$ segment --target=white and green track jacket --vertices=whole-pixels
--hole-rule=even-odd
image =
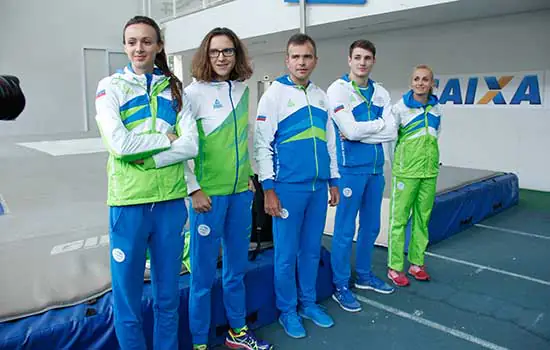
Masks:
[[[412,90],[407,93],[391,108],[398,128],[398,136],[392,166],[392,175],[407,178],[427,178],[436,177],[439,172],[439,152],[438,139],[441,129],[441,108],[435,95],[430,95],[427,104],[423,105],[414,99]]]
[[[168,77],[155,67],[154,74],[136,75],[129,66],[123,70],[103,79],[99,83],[96,98],[96,120],[104,142],[109,152],[107,169],[108,179],[108,205],[115,206],[141,204],[183,198],[187,195],[183,162],[196,156],[198,151],[198,134],[190,106],[185,96],[182,97],[182,106],[180,114],[174,110]],[[180,137],[171,144],[166,133],[175,133]],[[134,164],[135,160],[144,160],[142,165]]]
[[[189,194],[201,189],[208,195],[226,195],[248,191],[248,182],[253,173],[250,163],[248,147],[248,124],[249,90],[245,83],[237,81],[227,81],[213,82],[195,81],[184,89],[192,106],[197,124],[199,136],[199,153],[194,162],[194,172],[187,166],[185,171]]]

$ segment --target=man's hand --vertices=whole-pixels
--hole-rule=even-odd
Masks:
[[[276,217],[280,217],[281,215],[281,210],[282,210],[280,202],[274,190],[270,189],[271,190],[266,190],[264,196],[264,205],[265,211],[268,215]]]
[[[192,201],[192,205],[194,210],[199,213],[204,213],[210,211],[212,207],[212,203],[211,198],[206,195],[202,190],[198,190],[191,195]]]
[[[340,200],[340,195],[338,187],[334,186],[332,187],[330,187],[329,193],[330,191],[330,196],[329,205],[334,207],[334,206],[338,205],[338,204]]]
[[[133,163],[138,165],[142,165],[144,164],[144,160],[140,159],[141,160],[136,160],[131,163]]]
[[[377,127],[376,133],[380,132],[385,126],[385,122],[384,119],[380,118],[378,118],[373,121],[376,123],[376,129]]]
[[[253,192],[254,193],[256,192],[256,188],[255,187],[254,182],[251,177],[250,179],[249,177],[248,187],[249,191]]]
[[[179,138],[178,137],[176,134],[171,133],[167,133],[166,136],[169,138],[170,142],[171,143],[172,143]]]

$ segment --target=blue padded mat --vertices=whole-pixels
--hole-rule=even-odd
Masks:
[[[518,177],[513,174],[503,174],[494,177],[470,184],[460,188],[437,195],[435,201],[429,226],[429,243],[434,244],[452,236],[461,231],[466,229],[488,217],[495,215],[514,205],[518,204],[519,198],[519,184]],[[406,236],[406,242],[405,246],[407,250],[411,232],[411,220],[409,220]]]
[[[0,324],[0,349],[119,349],[113,326],[112,294],[109,292],[92,302],[46,312],[42,314]],[[245,280],[247,296],[247,322],[252,329],[267,325],[275,321],[278,315],[276,310],[273,283],[273,250],[267,250],[260,254],[255,261],[251,261]],[[212,345],[221,344],[228,326],[223,307],[221,284],[221,271],[218,270],[212,296],[212,307],[213,313],[210,340]],[[180,308],[179,341],[180,349],[191,349],[191,344],[188,320],[189,275],[183,275],[180,279]],[[330,266],[330,254],[324,247],[322,251],[317,283],[318,301],[326,299],[332,294],[332,272]],[[144,316],[144,330],[148,347],[152,349],[152,328],[153,318],[151,285],[145,282],[142,305]]]

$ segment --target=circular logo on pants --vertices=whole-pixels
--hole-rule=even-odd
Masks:
[[[348,198],[352,196],[352,189],[348,187],[347,187],[343,189],[343,195]]]
[[[287,209],[283,208],[280,213],[281,218],[283,219],[287,219],[289,217],[289,213]]]
[[[398,190],[402,191],[405,187],[405,184],[402,182],[398,182],[397,185]]]
[[[115,261],[119,263],[123,262],[125,259],[125,254],[121,249],[117,248],[116,248],[112,250],[112,256]]]
[[[198,226],[198,231],[199,235],[204,236],[208,236],[210,234],[211,230],[209,226],[204,224],[202,224]]]

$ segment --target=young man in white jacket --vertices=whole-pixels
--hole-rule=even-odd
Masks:
[[[316,303],[316,281],[319,263],[322,236],[326,216],[328,191],[330,186],[330,206],[338,205],[339,195],[337,184],[338,174],[335,151],[335,135],[326,93],[308,80],[317,62],[315,42],[306,34],[296,34],[290,38],[287,47],[286,63],[290,74],[279,78],[269,87],[260,100],[256,120],[254,149],[261,183],[265,192],[265,210],[273,219],[275,259],[274,263],[276,304],[281,313],[279,321],[288,335],[295,338],[301,338],[307,336],[300,317],[310,319],[320,327],[331,327],[334,321]],[[299,290],[296,284],[296,266],[297,267]]]
[[[349,289],[350,275],[350,258],[353,238],[356,230],[356,219],[359,212],[360,224],[357,239],[356,272],[357,272],[356,288],[371,290],[385,294],[393,293],[394,288],[375,276],[371,270],[372,251],[380,229],[380,219],[381,205],[385,183],[384,174],[384,153],[382,143],[396,140],[396,126],[392,116],[389,93],[379,84],[368,77],[375,63],[376,48],[372,42],[365,40],[357,40],[350,45],[348,61],[350,73],[335,81],[327,91],[335,124],[340,137],[337,138],[337,157],[340,175],[341,202],[336,211],[334,234],[332,242],[331,260],[335,292],[332,297],[345,311],[358,312],[362,308]]]

